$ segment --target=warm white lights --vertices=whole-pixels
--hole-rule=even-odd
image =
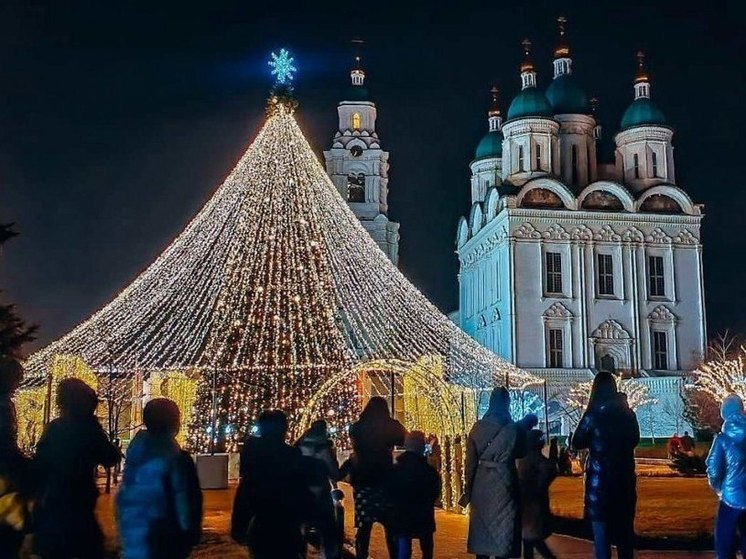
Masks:
[[[351,369],[365,369],[365,362],[418,362],[427,356],[440,356],[445,364],[438,373],[445,382],[473,387],[475,377],[483,388],[502,383],[507,371],[515,386],[523,386],[530,378],[473,341],[433,306],[387,259],[347,206],[314,155],[284,100],[271,98],[268,120],[239,163],[207,204],[159,258],[111,302],[65,336],[31,356],[26,365],[28,379],[43,378],[56,354],[77,355],[94,370],[139,372],[200,370],[206,380],[217,374],[224,428],[254,414],[256,405],[271,405],[300,412],[330,378],[348,379]],[[333,400],[345,403],[357,393],[354,381],[342,381]],[[197,409],[203,411],[204,392]]]

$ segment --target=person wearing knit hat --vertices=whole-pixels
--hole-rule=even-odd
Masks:
[[[424,454],[426,445],[425,433],[418,431],[412,431],[406,435],[404,444],[405,452],[399,456],[392,472],[390,485],[393,504],[393,509],[391,527],[398,541],[398,559],[410,559],[412,555],[412,539],[418,539],[423,559],[430,559],[434,558],[433,534],[435,530],[434,505],[440,495],[440,473],[429,464]]]
[[[722,401],[721,412],[724,422],[720,433],[716,435],[707,458],[707,473],[709,484],[719,497],[719,505],[715,526],[715,545],[718,559],[735,557],[738,548],[746,558],[746,538],[738,535],[746,533],[746,417],[744,413],[744,405],[741,397],[735,394],[730,394]]]

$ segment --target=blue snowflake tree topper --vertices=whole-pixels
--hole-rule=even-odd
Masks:
[[[298,70],[294,65],[294,59],[287,50],[283,48],[277,53],[271,52],[271,59],[268,63],[271,69],[272,76],[274,76],[276,85],[290,85],[294,78],[294,73]]]

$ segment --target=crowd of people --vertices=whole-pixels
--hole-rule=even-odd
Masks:
[[[351,484],[354,501],[356,559],[367,559],[373,524],[382,524],[390,559],[411,559],[415,539],[424,559],[434,558],[435,508],[441,494],[440,451],[436,436],[410,431],[390,415],[386,400],[373,396],[349,431],[353,452],[340,466],[325,420],[318,420],[293,444],[288,444],[288,417],[280,410],[267,410],[258,417],[256,433],[248,436],[240,452],[240,478],[232,510],[231,537],[248,548],[253,559],[302,559],[310,542],[318,547],[324,559],[339,559],[342,555],[343,525],[341,480]],[[25,533],[33,531],[33,552],[43,559],[96,559],[104,557],[104,538],[95,514],[97,497],[96,468],[117,466],[122,458],[118,445],[106,435],[95,415],[98,399],[94,390],[79,379],[62,379],[55,392],[59,416],[46,425],[33,458],[28,458],[17,448],[14,404],[11,397],[22,377],[22,367],[12,359],[0,360],[0,559],[19,557]],[[545,540],[552,532],[549,487],[562,470],[562,451],[554,439],[547,444],[534,416],[516,420],[510,416],[510,393],[504,388],[493,389],[486,414],[474,424],[464,444],[463,493],[458,503],[469,510],[467,551],[480,559],[555,557]],[[176,442],[181,417],[174,401],[159,397],[148,402],[143,411],[144,428],[129,443],[122,480],[116,495],[116,518],[123,559],[186,559],[201,538],[202,496],[194,461]],[[610,559],[612,543],[621,559],[633,557],[636,486],[634,451],[640,438],[637,420],[611,374],[602,372],[595,377],[589,403],[565,451],[585,453],[585,515],[592,527],[596,559]],[[723,428],[713,443],[707,461],[709,482],[720,498],[715,534],[718,558],[732,559],[739,548],[746,555],[746,416],[742,399],[732,394],[722,404]],[[673,448],[688,449],[687,432]]]
[[[57,385],[55,402],[60,415],[47,424],[32,459],[26,457],[17,446],[17,427],[15,410],[11,397],[22,377],[22,368],[16,360],[0,358],[0,559],[19,558],[26,533],[33,532],[33,554],[42,559],[101,559],[106,556],[104,536],[95,514],[96,503],[99,495],[96,479],[97,467],[115,468],[123,459],[118,446],[104,431],[95,414],[99,402],[97,393],[80,379],[66,378]],[[175,438],[180,425],[179,409],[173,401],[158,397],[148,402],[143,411],[144,427],[129,444],[123,478],[117,493],[116,514],[123,555],[126,559],[185,559],[201,536],[202,496],[195,467],[190,455],[181,450]]]

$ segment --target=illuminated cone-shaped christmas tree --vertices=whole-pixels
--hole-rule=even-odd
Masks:
[[[210,422],[210,385],[215,382],[220,426],[235,441],[262,407],[283,407],[295,420],[312,406],[341,427],[348,423],[359,405],[355,372],[367,369],[402,369],[411,366],[432,376],[432,381],[484,389],[506,380],[521,386],[530,378],[473,341],[437,309],[391,264],[349,209],[313,153],[293,115],[296,102],[276,89],[269,102],[268,118],[252,145],[203,209],[163,254],[113,301],[62,338],[33,355],[26,364],[30,378],[43,376],[52,358],[59,353],[79,356],[94,370],[136,371],[146,376],[154,371],[197,370],[205,381],[195,409],[194,442],[203,447]]]

